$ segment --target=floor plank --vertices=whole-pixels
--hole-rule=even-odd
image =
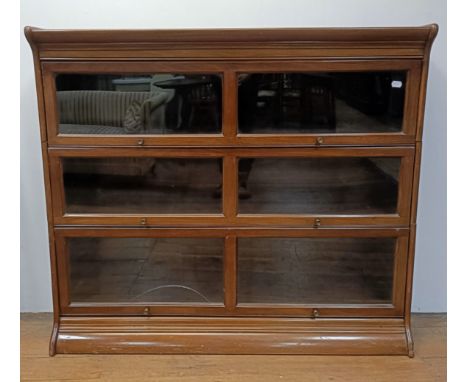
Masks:
[[[225,356],[179,355],[142,356],[68,355],[48,356],[48,343],[51,327],[52,315],[42,314],[21,314],[21,381],[28,381],[68,382],[75,381],[159,381],[163,382],[184,381],[306,381],[360,382],[373,381],[402,381],[423,382],[431,381],[438,382],[446,380],[446,315],[414,314],[413,321],[416,356],[412,359],[402,356],[384,357],[308,356]]]

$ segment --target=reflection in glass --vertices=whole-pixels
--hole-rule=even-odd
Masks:
[[[189,158],[185,159],[140,157],[110,158],[68,158],[62,158],[62,164],[64,180],[64,189],[67,213],[107,213],[122,214],[126,213],[159,214],[218,213],[222,212],[221,199],[215,194],[220,193],[221,175],[221,159],[211,159]]]
[[[67,238],[70,266],[70,297],[72,302],[153,302],[167,303],[174,302],[223,303],[223,250],[224,240],[217,238]]]
[[[238,303],[304,304],[324,304],[391,303],[392,299],[395,238],[238,238]]]
[[[283,134],[294,133],[360,133],[397,132],[402,130],[406,73],[393,71],[391,72],[333,72],[311,73],[248,73],[239,75],[238,96],[238,106],[239,132],[247,134],[252,133],[279,133]]]
[[[336,158],[242,158],[239,162],[239,212],[245,214],[279,213],[306,214],[383,214],[396,213],[400,164],[401,159],[387,157],[383,158]]]
[[[56,78],[57,100],[59,116],[59,134],[178,134],[221,133],[221,79],[220,75],[188,74],[163,74],[129,75],[93,74],[59,74]]]

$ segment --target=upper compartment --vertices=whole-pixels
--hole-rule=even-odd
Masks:
[[[419,136],[419,115],[423,61],[438,28],[431,25],[417,28],[351,28],[251,30],[55,31],[26,28],[26,34],[41,63],[42,81],[45,97],[46,137],[50,145],[196,146],[321,145],[391,145],[412,144]]]

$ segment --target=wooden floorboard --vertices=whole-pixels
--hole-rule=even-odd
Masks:
[[[66,355],[48,356],[48,342],[51,329],[52,318],[51,314],[21,314],[21,381],[46,381],[50,382],[63,381],[163,381],[286,381],[380,382],[393,381],[446,381],[446,314],[415,314],[413,318],[414,338],[416,355],[413,359],[403,356],[393,356],[389,357],[377,356],[368,357],[360,356],[236,356],[169,355],[145,356]]]

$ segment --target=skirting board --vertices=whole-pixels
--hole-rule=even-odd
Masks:
[[[69,354],[233,354],[252,354],[379,355],[412,355],[412,347],[411,336],[402,319],[330,319],[252,318],[152,317],[88,317],[60,317],[59,325],[54,328],[51,340],[51,356],[56,353]]]

